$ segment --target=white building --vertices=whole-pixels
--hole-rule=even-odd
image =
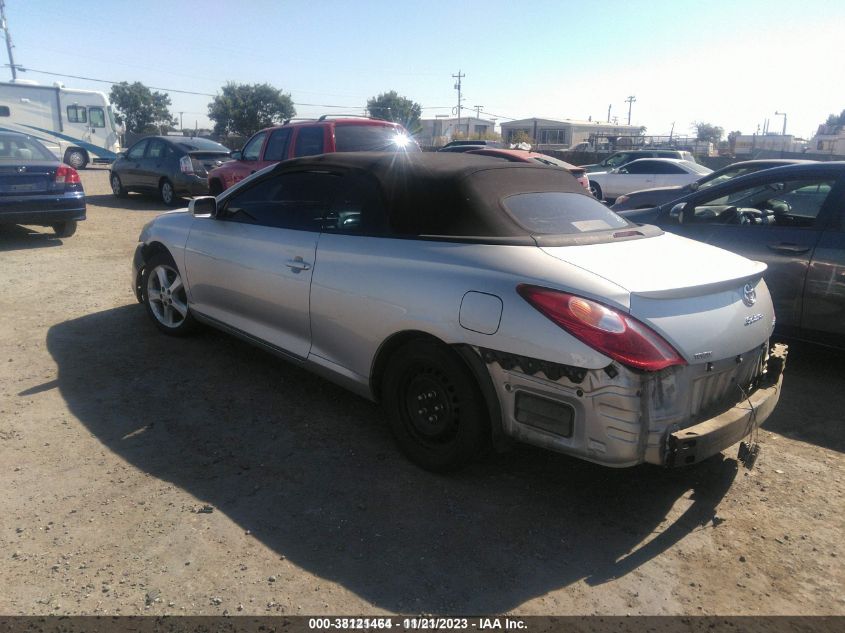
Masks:
[[[806,150],[807,146],[807,141],[797,139],[792,135],[770,134],[760,135],[754,134],[752,135],[738,135],[735,139],[733,150],[734,156],[744,156],[753,155],[757,152],[762,151],[795,152],[802,152]]]
[[[415,136],[422,146],[442,146],[457,137],[466,139],[471,138],[482,138],[486,135],[493,134],[495,125],[494,121],[469,116],[459,118],[455,117],[437,117],[433,119],[422,119],[420,123],[422,130]]]
[[[809,151],[813,153],[834,155],[839,156],[845,156],[845,127],[841,126],[833,126],[821,125],[816,134],[809,143]]]
[[[640,136],[642,132],[639,126],[592,121],[574,120],[570,119],[558,120],[531,118],[501,124],[503,142],[511,142],[516,133],[523,132],[532,140],[535,147],[545,149],[567,149],[581,143],[591,141],[591,137],[623,137]]]

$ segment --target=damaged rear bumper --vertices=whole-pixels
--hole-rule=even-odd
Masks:
[[[674,368],[655,374],[639,373],[614,364],[600,370],[581,370],[480,349],[499,399],[504,434],[525,442],[612,467],[626,467],[646,462],[669,467],[694,464],[735,444],[751,433],[770,416],[779,399],[787,349],[785,345],[774,345],[766,355],[766,345],[731,359],[694,367]],[[716,409],[712,409],[731,392],[739,397]]]
[[[667,435],[664,465],[668,467],[674,467],[692,465],[714,455],[735,444],[750,434],[766,420],[773,411],[779,399],[783,377],[782,374],[773,386],[758,389],[746,400],[720,415]]]

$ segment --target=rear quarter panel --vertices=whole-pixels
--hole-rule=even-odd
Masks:
[[[610,359],[581,343],[538,312],[516,293],[517,284],[529,283],[568,290],[626,308],[629,294],[619,287],[581,269],[551,258],[535,247],[467,244],[329,234],[321,235],[311,289],[312,350],[308,360],[328,365],[358,382],[368,382],[375,356],[381,345],[393,335],[405,331],[424,331],[450,344],[464,343],[584,368],[607,367]],[[500,297],[503,307],[498,329],[491,335],[462,328],[459,321],[461,301],[470,290]]]

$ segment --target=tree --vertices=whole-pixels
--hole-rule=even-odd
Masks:
[[[245,136],[249,136],[260,129],[279,123],[294,116],[296,111],[291,97],[267,83],[250,85],[228,82],[208,106],[209,118],[215,123],[214,130],[217,135],[237,134]]]
[[[391,91],[372,98],[367,101],[367,112],[373,117],[402,124],[409,132],[414,133],[420,130],[421,105],[399,95],[396,91]]]
[[[696,136],[697,140],[710,142],[714,143],[718,143],[724,135],[724,128],[703,122],[695,122],[691,125],[696,131]]]
[[[140,82],[129,83],[122,82],[112,86],[109,96],[119,115],[126,125],[127,131],[138,133],[147,133],[156,131],[162,126],[174,126],[176,122],[169,110],[171,103],[170,97],[165,93],[151,90]]]
[[[508,142],[513,145],[518,145],[522,143],[533,145],[534,140],[528,132],[524,130],[518,130],[510,135]]]
[[[827,119],[824,125],[828,127],[833,129],[831,133],[836,134],[845,124],[845,109],[839,115],[831,114]]]

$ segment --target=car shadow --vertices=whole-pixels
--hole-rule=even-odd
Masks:
[[[181,199],[172,207],[164,204],[159,197],[152,195],[131,193],[123,198],[119,198],[111,194],[89,195],[85,197],[87,204],[106,208],[136,211],[153,211],[157,210],[166,211],[187,207],[189,199]]]
[[[653,467],[613,470],[523,445],[446,478],[417,469],[398,453],[377,406],[229,336],[206,330],[191,338],[177,339],[158,334],[140,305],[130,305],[70,320],[50,328],[46,344],[58,367],[58,387],[73,414],[108,448],[139,469],[179,487],[222,512],[270,548],[312,574],[338,583],[379,608],[397,612],[483,613],[506,612],[531,599],[582,580],[593,586],[621,578],[668,550],[696,529],[713,529],[717,507],[737,475],[737,462],[720,456],[686,470],[668,471]],[[34,393],[47,386],[30,385],[25,393]]]
[[[36,229],[19,225],[0,225],[0,252],[60,246],[63,244],[62,240],[56,236],[52,229],[45,227],[39,227]]]
[[[845,409],[845,390],[841,387],[845,379],[845,359],[843,352],[800,341],[789,341],[789,352],[781,396],[777,408],[763,425],[764,429],[791,438],[845,453],[845,424],[842,414]]]

